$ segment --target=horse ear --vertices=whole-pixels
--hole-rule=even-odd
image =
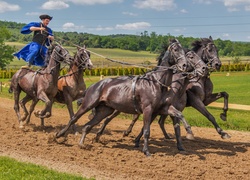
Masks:
[[[83,48],[86,49],[86,47],[87,46],[83,45]]]

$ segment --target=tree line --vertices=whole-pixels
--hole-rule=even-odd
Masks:
[[[127,35],[123,34],[107,35],[98,35],[86,33],[70,32],[54,32],[55,40],[58,41],[64,45],[70,46],[75,45],[81,46],[85,45],[91,48],[117,48],[126,50],[137,51],[148,51],[154,53],[159,53],[166,44],[168,44],[169,39],[177,38],[183,46],[187,48],[191,48],[191,43],[198,39],[197,38],[191,37],[184,37],[183,35],[175,37],[169,34],[165,35],[161,35],[154,32],[149,33],[148,31],[144,31],[137,35]],[[219,51],[219,55],[222,56],[234,57],[243,56],[250,56],[250,43],[246,42],[234,42],[229,40],[213,39]],[[0,27],[5,27],[9,31],[11,35],[5,41],[27,43],[31,41],[32,37],[32,34],[24,35],[20,33],[21,28],[27,24],[5,21],[0,21]],[[208,38],[209,36],[200,38]]]

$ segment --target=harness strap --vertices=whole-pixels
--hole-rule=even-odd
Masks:
[[[136,89],[136,83],[139,78],[138,76],[134,78],[133,77],[132,86],[132,90],[133,96],[132,94],[133,100],[134,108],[137,113],[140,114],[141,114],[140,109],[139,111],[138,106],[136,102],[137,102],[136,99],[135,93]]]

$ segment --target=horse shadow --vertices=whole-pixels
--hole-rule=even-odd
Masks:
[[[185,155],[194,155],[198,156],[202,160],[206,160],[206,155],[211,154],[215,154],[221,156],[234,156],[238,153],[243,153],[247,152],[250,146],[250,142],[230,142],[226,140],[220,139],[222,140],[217,140],[209,139],[205,138],[195,137],[195,140],[189,140],[182,136],[182,142],[185,149],[185,153],[181,153]],[[123,137],[123,130],[110,130],[106,129],[103,135],[107,136],[111,136],[115,133],[118,134],[122,134],[120,139],[107,139],[101,135],[100,141],[96,142],[92,141],[94,143],[98,143],[106,148],[111,148],[125,149],[129,151],[142,150],[143,140],[140,141],[140,147],[135,147],[134,144],[135,135],[131,135],[127,137]],[[149,141],[149,148],[152,155],[161,155],[163,154],[169,156],[180,154],[180,152],[177,150],[176,143],[175,139],[155,138],[151,137]],[[65,127],[65,125],[49,126],[42,127],[32,124],[29,125],[33,127],[33,131],[42,131],[46,133],[54,133],[58,132]],[[98,125],[91,130],[90,134],[95,135],[99,129]],[[82,127],[78,125],[77,128],[77,132],[79,132],[78,138],[80,139]],[[75,134],[71,128],[65,135],[67,139],[70,134]],[[62,144],[68,147],[73,146],[73,145],[69,143],[65,140]],[[84,149],[91,149],[92,145],[86,143]],[[110,147],[109,143],[115,143]]]

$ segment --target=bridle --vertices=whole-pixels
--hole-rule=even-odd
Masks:
[[[80,62],[77,66],[82,68],[85,69],[86,69],[86,67],[81,65],[85,65],[86,62],[89,61],[90,58],[86,50],[84,49],[86,48],[82,48],[79,50],[78,51],[76,55],[77,59],[81,60],[80,61]],[[78,53],[82,51],[83,50],[86,56],[84,56],[84,59],[80,54],[82,53]]]
[[[211,68],[214,68],[211,66],[213,61],[218,58],[216,57],[214,57],[210,58],[209,54],[210,54],[208,50],[208,47],[211,46],[215,46],[215,44],[213,43],[208,43],[202,48],[202,52],[201,56],[203,60],[205,60],[207,66]]]

